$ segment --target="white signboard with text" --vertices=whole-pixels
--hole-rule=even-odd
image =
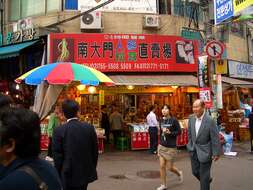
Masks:
[[[252,64],[248,64],[235,61],[231,61],[230,59],[228,63],[229,67],[229,76],[231,77],[247,79],[253,79],[253,66]]]
[[[114,12],[123,12],[142,13],[153,13],[153,14],[157,13],[157,7],[156,0],[116,0],[97,10],[103,11]],[[78,10],[84,10],[82,11],[88,10],[98,5],[107,1],[109,0],[78,0]]]

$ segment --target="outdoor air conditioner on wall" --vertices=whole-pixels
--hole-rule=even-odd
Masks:
[[[157,15],[145,15],[144,18],[144,27],[149,28],[149,27],[153,28],[157,28],[159,27],[160,19],[159,21],[159,16]]]
[[[100,24],[102,24],[101,19],[101,12],[95,11],[92,12],[87,14],[83,15],[80,20],[81,20],[80,27],[82,29],[101,29],[102,25]]]

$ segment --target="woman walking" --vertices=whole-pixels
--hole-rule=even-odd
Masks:
[[[160,175],[161,183],[160,187],[157,188],[157,190],[163,190],[167,189],[166,182],[166,165],[170,171],[174,173],[179,177],[179,181],[182,182],[183,180],[183,175],[182,171],[178,170],[174,165],[175,158],[177,153],[176,145],[176,141],[177,135],[181,134],[181,129],[179,123],[176,118],[172,117],[170,113],[170,106],[168,105],[164,105],[162,109],[163,118],[162,119],[160,123],[160,143],[158,147],[158,154],[160,162]]]

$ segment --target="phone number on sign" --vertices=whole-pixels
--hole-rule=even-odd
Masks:
[[[148,70],[146,69],[155,70],[164,70],[169,69],[169,64],[167,63],[91,63],[87,65],[89,66],[99,70]]]

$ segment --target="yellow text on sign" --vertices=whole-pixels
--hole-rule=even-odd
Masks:
[[[248,7],[253,4],[253,0],[233,0],[234,12],[235,13],[239,12],[244,9]]]

